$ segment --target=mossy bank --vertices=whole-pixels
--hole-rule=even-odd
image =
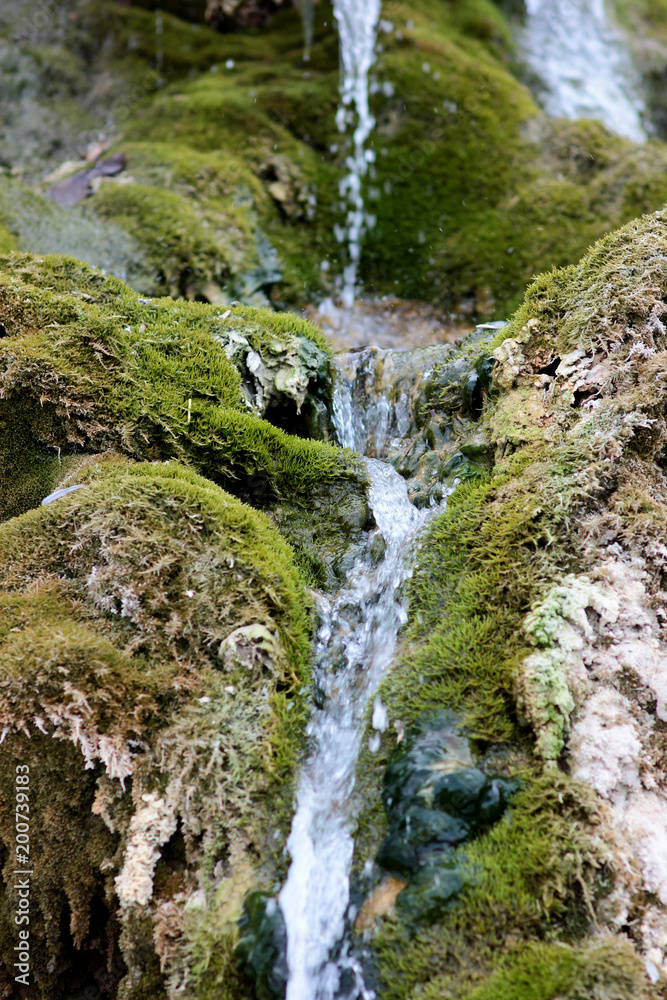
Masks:
[[[665,413],[664,369],[667,218],[659,213],[639,219],[593,246],[578,264],[543,275],[532,285],[520,310],[493,340],[469,348],[471,359],[495,357],[492,383],[484,394],[475,429],[457,418],[461,441],[485,439],[491,471],[459,485],[445,511],[428,527],[409,588],[410,616],[398,665],[381,690],[390,721],[377,756],[365,751],[358,774],[365,801],[358,841],[359,886],[365,886],[364,863],[375,858],[386,828],[378,787],[386,763],[400,757],[406,735],[435,724],[434,710],[450,709],[485,770],[521,781],[504,819],[458,853],[473,886],[452,895],[439,911],[407,926],[390,913],[406,878],[376,867],[364,913],[387,914],[359,926],[375,948],[384,997],[412,997],[581,996],[621,997],[665,995],[667,873],[664,868],[665,641],[664,637]],[[431,419],[451,414],[452,388],[431,400]]]

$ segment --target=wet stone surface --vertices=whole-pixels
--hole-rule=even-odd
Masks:
[[[458,733],[454,720],[442,716],[418,728],[397,748],[384,773],[383,801],[389,822],[389,832],[379,851],[377,860],[383,868],[408,880],[408,885],[397,898],[397,911],[407,924],[432,919],[449,907],[461,891],[474,881],[474,873],[463,855],[454,850],[468,843],[500,819],[506,810],[511,794],[519,788],[516,781],[488,775],[474,763],[467,740]]]
[[[236,949],[236,956],[242,966],[255,982],[260,995],[281,998],[285,997],[288,974],[286,959],[286,949],[287,939],[283,916],[276,899],[260,892],[253,892],[246,897],[241,918],[238,923],[239,939]]]

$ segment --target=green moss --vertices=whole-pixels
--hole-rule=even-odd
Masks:
[[[124,184],[106,183],[93,201],[96,211],[103,219],[112,219],[127,230],[143,248],[156,276],[152,294],[192,295],[214,281],[224,290],[228,287],[233,291],[233,278],[257,265],[250,254],[253,244],[252,231],[243,211],[228,205],[215,215],[198,213],[188,199],[175,192],[138,184]]]
[[[270,823],[276,823],[301,743],[307,705],[297,694],[308,676],[311,623],[304,588],[290,549],[264,515],[248,507],[193,472],[173,463],[132,464],[118,456],[79,462],[75,478],[83,487],[52,504],[8,521],[0,527],[0,724],[9,734],[11,753],[3,755],[2,781],[12,782],[16,759],[29,761],[38,782],[48,779],[54,785],[48,798],[37,788],[32,822],[43,826],[35,869],[34,965],[42,990],[52,990],[70,974],[77,952],[99,928],[90,927],[91,913],[109,893],[111,946],[116,937],[112,881],[123,859],[116,852],[134,809],[125,781],[131,771],[136,810],[143,791],[169,796],[176,809],[187,850],[179,869],[164,850],[166,870],[156,889],[156,906],[168,902],[183,884],[183,869],[210,873],[216,861],[223,858],[228,877],[217,896],[228,915],[219,922],[227,934]],[[136,957],[142,936],[131,933],[123,945],[127,964],[142,969],[142,990],[161,984],[150,917],[147,956]],[[73,945],[61,931],[61,919],[70,900]],[[2,932],[3,945],[11,955],[13,932],[6,923]],[[5,849],[12,850],[14,832],[1,828]],[[82,851],[79,836],[90,825],[90,841]],[[61,958],[49,972],[49,947]],[[49,734],[34,741],[25,737],[39,728]]]
[[[16,240],[13,234],[4,226],[0,226],[0,253],[6,254],[17,248]]]
[[[41,507],[5,524],[0,542],[6,610],[3,623],[2,675],[5,698],[20,704],[28,718],[56,696],[63,682],[54,667],[67,653],[70,680],[83,688],[93,721],[107,731],[115,720],[105,715],[112,705],[133,704],[137,725],[143,710],[136,689],[142,687],[145,702],[167,690],[174,677],[191,662],[204,677],[203,664],[217,665],[217,646],[233,628],[257,621],[276,629],[286,655],[283,682],[295,686],[302,682],[309,653],[308,627],[300,579],[292,564],[292,552],[263,516],[177,463],[132,465],[119,458],[82,464],[75,478],[86,487],[46,507]],[[144,635],[136,648],[151,659],[140,656],[135,664],[113,650],[106,637],[129,640],[136,628]],[[80,582],[61,589],[54,574],[61,566],[69,532],[79,539],[67,571]],[[16,597],[31,580],[41,580],[31,611],[29,596],[18,603]],[[206,538],[206,546],[224,546],[220,553],[205,547],[200,560],[195,557],[196,538]],[[108,700],[115,676],[128,692]],[[101,637],[97,643],[89,619],[101,616]],[[91,671],[86,651],[99,658],[99,668]],[[23,626],[14,633],[12,623],[20,613]],[[74,613],[64,610],[83,601],[84,609]],[[144,578],[132,579],[143,564]],[[101,560],[91,579],[91,565]],[[40,669],[44,671],[43,685],[37,680]],[[25,605],[27,620],[17,609]],[[226,609],[216,611],[214,624],[212,606]],[[48,596],[51,588],[62,597]],[[172,660],[177,647],[181,655]]]
[[[574,1000],[594,996],[606,1000],[625,1000],[658,996],[647,981],[646,972],[630,946],[622,940],[603,937],[586,948],[574,948],[559,944],[541,944],[519,949],[517,954],[511,956],[505,968],[493,975],[487,983],[466,995],[466,1000]],[[424,997],[437,996],[426,990]]]
[[[354,457],[331,446],[291,436],[250,412],[241,390],[241,374],[224,351],[231,332],[245,333],[255,349],[277,350],[286,340],[311,339],[322,349],[324,342],[310,325],[294,317],[240,308],[224,312],[200,303],[143,302],[124,285],[67,258],[36,259],[18,255],[7,259],[0,280],[0,306],[8,333],[0,348],[2,391],[0,410],[9,458],[2,491],[5,513],[17,513],[24,492],[32,496],[50,474],[42,471],[41,456],[103,451],[112,447],[134,459],[177,458],[260,508],[276,509],[286,532],[315,505],[320,534],[334,545],[337,534],[345,542],[365,524],[365,475]],[[15,486],[13,470],[28,466],[37,487]],[[319,576],[324,572],[321,559],[311,545],[304,557]],[[345,508],[348,503],[362,511],[350,521]]]
[[[391,82],[395,97],[377,90],[372,102],[378,125],[370,140],[376,156],[367,187],[368,205],[377,220],[365,243],[360,273],[368,290],[453,303],[462,297],[477,297],[477,311],[513,309],[535,270],[568,263],[604,232],[640,212],[658,208],[666,199],[664,146],[657,142],[641,148],[612,135],[597,123],[535,122],[536,105],[511,72],[511,42],[506,20],[494,4],[480,0],[450,7],[423,0],[409,8],[394,4],[391,14],[396,32],[382,36],[383,51],[373,72],[379,82]],[[301,28],[294,13],[283,12],[259,35],[225,36],[215,71],[180,81],[136,109],[126,124],[125,140],[164,143],[176,137],[177,149],[211,157],[222,147],[239,160],[264,190],[253,193],[260,225],[279,253],[284,277],[276,296],[289,300],[324,291],[321,260],[340,272],[342,251],[332,236],[334,224],[342,220],[335,189],[347,147],[335,130],[338,70],[331,10],[318,10],[315,43],[307,75],[303,73]],[[314,216],[307,207],[310,194],[318,201]],[[231,57],[234,69],[222,68]]]
[[[405,654],[384,686],[392,716],[408,721],[418,717],[434,705],[455,706],[474,735],[483,740],[505,740],[516,734],[509,709],[514,668],[526,649],[518,634],[518,626],[529,605],[537,574],[529,543],[534,535],[533,511],[523,497],[517,500],[517,510],[510,512],[503,503],[503,482],[461,484],[448,502],[447,511],[431,524],[423,540],[419,561],[409,589],[411,622]],[[497,510],[503,509],[503,519],[499,524]],[[520,552],[521,569],[515,561]]]
[[[96,138],[99,121],[109,117],[108,132],[123,131],[116,149],[127,152],[134,185],[107,181],[84,209],[90,226],[98,208],[116,241],[130,231],[136,257],[148,259],[148,271],[118,255],[109,268],[145,292],[167,291],[220,302],[222,294],[250,301],[258,289],[281,305],[332,292],[332,277],[341,273],[346,252],[334,238],[334,226],[344,220],[338,187],[350,143],[335,127],[339,80],[338,40],[329,3],[316,4],[315,38],[308,67],[304,69],[302,24],[296,10],[282,10],[261,29],[223,33],[164,14],[159,52],[153,12],[123,5],[76,0],[65,46],[53,50],[47,37],[33,40],[28,58],[48,105],[51,82],[62,77],[64,128]],[[365,240],[360,272],[367,291],[434,300],[450,306],[463,301],[477,313],[508,314],[518,303],[534,272],[570,263],[595,239],[639,213],[658,209],[667,198],[665,145],[656,141],[638,147],[607,132],[598,122],[545,121],[517,76],[508,19],[492,0],[468,0],[455,4],[421,0],[415,4],[394,3],[390,12],[395,31],[381,34],[382,51],[374,68],[372,106],[378,124],[369,140],[376,157],[366,184],[367,205],[377,221]],[[23,250],[64,249],[84,257],[72,232],[62,244],[44,243],[53,227],[32,225],[33,243],[18,233]],[[661,0],[628,12],[629,23],[660,28]],[[655,46],[637,59],[658,86],[667,63]],[[100,108],[92,130],[65,104]],[[42,119],[31,130],[32,146],[45,143]],[[55,136],[44,156],[52,164]],[[29,148],[21,132],[14,145]],[[34,155],[25,166],[34,171]]]
[[[16,249],[47,254],[53,252],[68,254],[111,273],[121,275],[134,287],[145,288],[150,287],[151,275],[147,268],[142,249],[124,229],[112,222],[102,224],[99,218],[87,216],[80,207],[62,208],[19,180],[0,175],[0,224],[8,233],[3,253]]]
[[[664,458],[667,436],[661,376],[665,346],[664,299],[667,288],[667,219],[660,212],[641,218],[595,244],[578,264],[544,274],[532,284],[520,309],[491,345],[496,361],[490,395],[485,398],[477,432],[495,458],[488,481],[461,484],[424,535],[410,586],[409,621],[396,670],[384,683],[380,693],[393,721],[377,755],[362,754],[360,779],[364,798],[358,864],[376,852],[384,821],[378,814],[380,772],[398,730],[439,709],[455,712],[489,766],[523,778],[524,785],[505,820],[464,852],[478,880],[445,917],[411,937],[396,921],[381,924],[375,944],[387,998],[518,996],[529,978],[539,996],[611,996],[653,995],[636,959],[623,944],[612,940],[606,970],[590,926],[606,924],[601,902],[618,874],[618,860],[600,846],[598,805],[592,792],[571,782],[557,769],[571,714],[582,694],[565,668],[554,681],[542,652],[559,653],[558,639],[575,621],[562,600],[593,607],[590,592],[610,560],[642,561],[648,604],[662,592],[663,578],[657,554],[665,539]]]

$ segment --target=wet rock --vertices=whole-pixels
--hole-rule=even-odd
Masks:
[[[256,983],[260,995],[268,996],[281,1000],[285,997],[288,972],[286,957],[287,938],[283,916],[276,899],[259,892],[253,892],[245,899],[243,912],[238,924],[240,937],[236,949],[236,957]]]
[[[439,410],[449,413],[458,412],[462,415],[477,419],[481,412],[484,395],[489,390],[496,358],[482,349],[479,355],[471,359],[465,356],[437,366],[424,386],[425,399],[422,408],[434,407]]]
[[[456,350],[450,343],[408,351],[383,350],[371,347],[336,356],[337,379],[339,386],[339,410],[333,414],[333,422],[338,440],[353,438],[353,447],[371,457],[382,458],[390,456],[403,442],[416,434],[424,423],[421,411],[424,396],[423,388],[432,370],[456,354]],[[342,426],[351,421],[353,426]]]
[[[263,337],[260,342],[249,332],[233,328],[220,333],[217,338],[225,347],[225,354],[244,371],[243,389],[249,406],[262,417],[280,410],[289,405],[298,416],[308,396],[309,400],[309,424],[317,430],[324,404],[315,392],[325,390],[329,372],[329,357],[325,351],[305,336],[286,333],[273,337]],[[229,319],[229,313],[222,318]]]
[[[458,897],[463,891],[474,884],[474,874],[470,866],[463,860],[451,857],[442,857],[438,863],[420,869],[408,885],[397,897],[396,910],[403,923],[410,927],[420,923],[433,921],[455,905]]]
[[[472,876],[464,871],[464,861],[454,849],[470,841],[498,820],[504,814],[510,795],[519,787],[516,781],[490,776],[474,765],[467,740],[458,733],[453,720],[442,716],[417,728],[397,748],[385,771],[383,785],[383,801],[389,821],[389,832],[378,853],[377,860],[386,869],[409,880],[409,885],[398,898],[398,911],[410,921],[431,919],[448,908],[452,900],[470,881]]]
[[[378,563],[384,556],[386,548],[386,543],[384,537],[378,528],[371,533],[369,544],[369,552],[374,563]]]
[[[413,477],[419,468],[420,460],[429,450],[427,441],[422,438],[418,438],[400,461],[396,462],[395,467],[398,472],[407,478]]]
[[[420,855],[423,849],[434,842],[442,845],[455,846],[469,838],[470,826],[465,822],[439,810],[429,809],[415,804],[410,806],[402,817],[393,825],[394,833],[386,838],[378,853],[377,860],[385,869],[405,875],[413,874],[419,869]]]

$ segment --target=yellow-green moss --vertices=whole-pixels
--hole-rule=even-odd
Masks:
[[[618,864],[595,828],[601,815],[592,792],[571,782],[557,768],[570,720],[561,717],[556,736],[546,753],[530,692],[521,686],[524,659],[535,648],[527,617],[557,583],[567,585],[571,573],[594,572],[609,559],[638,560],[645,569],[646,600],[659,608],[665,581],[660,553],[665,540],[664,474],[667,426],[664,386],[667,217],[661,212],[641,218],[595,244],[578,264],[542,275],[529,289],[522,307],[491,344],[497,358],[491,395],[485,399],[477,434],[486,437],[494,462],[488,481],[461,484],[425,533],[408,590],[411,610],[397,666],[380,691],[391,721],[377,756],[363,753],[360,778],[364,792],[359,867],[375,848],[383,828],[378,792],[381,770],[401,728],[442,708],[455,712],[481,755],[525,782],[505,820],[465,851],[479,880],[440,921],[410,937],[397,923],[382,924],[375,945],[387,998],[515,996],[535,963],[534,980],[540,996],[609,996],[656,995],[624,942],[612,941],[607,976],[602,974],[593,927],[606,924],[600,900],[612,887]],[[539,962],[548,954],[555,964],[546,970]],[[559,681],[569,694],[567,671]]]
[[[626,941],[603,936],[584,948],[569,947],[563,944],[535,944],[518,950],[518,954],[511,955],[505,968],[493,975],[486,984],[466,994],[465,1000],[562,1000],[578,1000],[594,996],[603,1000],[648,1000],[659,995],[650,984],[644,967]],[[430,999],[442,995],[427,989],[422,996]]]
[[[324,540],[345,542],[365,524],[365,474],[353,456],[328,445],[295,437],[250,413],[241,391],[241,375],[225,352],[225,335],[242,332],[257,351],[269,350],[294,337],[310,339],[322,349],[325,341],[310,325],[292,316],[241,308],[225,311],[198,303],[173,303],[169,300],[142,301],[120,281],[103,276],[72,259],[55,257],[43,259],[17,255],[4,259],[0,282],[0,313],[8,334],[0,343],[0,418],[5,429],[1,495],[4,516],[19,512],[56,470],[51,457],[45,465],[43,457],[102,451],[112,447],[135,459],[178,458],[253,504],[268,509],[278,506],[284,531],[307,514]],[[314,546],[301,556],[319,577],[324,570]]]
[[[153,294],[191,297],[209,283],[215,282],[233,298],[235,276],[252,268],[257,262],[252,259],[253,239],[252,230],[242,211],[232,205],[221,208],[214,214],[209,209],[205,214],[197,211],[192,201],[175,192],[145,185],[108,183],[103,185],[94,201],[95,210],[104,219],[110,219],[123,226],[144,248],[155,273],[155,284],[150,290]]]
[[[225,934],[240,902],[233,878],[248,877],[272,825],[277,822],[301,741],[307,706],[297,695],[308,675],[311,625],[306,595],[290,549],[266,517],[177,463],[132,464],[119,456],[79,461],[75,479],[83,488],[0,526],[0,725],[6,733],[1,780],[10,784],[16,762],[30,762],[38,784],[31,821],[40,832],[34,880],[34,970],[45,996],[67,981],[79,947],[88,947],[90,914],[103,903],[109,908],[107,933],[118,943],[112,878],[123,861],[117,850],[142,791],[164,794],[171,787],[186,847],[185,870],[156,883],[156,906],[169,900],[197,870],[209,876],[217,860],[230,877],[220,893],[228,910]],[[68,899],[71,913],[73,943],[60,926]],[[13,931],[6,923],[1,934],[6,957],[11,954]],[[226,640],[240,630],[245,637],[237,654]],[[13,836],[6,823],[1,830],[6,851],[12,850]],[[50,797],[41,793],[42,774],[53,783]],[[125,782],[131,769],[135,801]],[[159,967],[151,958],[145,976]],[[49,972],[51,953],[61,956]],[[10,858],[5,866],[4,880],[10,879]],[[89,841],[79,839],[90,826]]]
[[[128,172],[136,184],[105,182],[84,208],[93,223],[98,209],[103,216],[130,231],[149,256],[150,274],[136,264],[135,287],[156,292],[155,273],[163,272],[159,289],[212,299],[225,284],[232,297],[250,298],[260,287],[278,303],[299,301],[331,291],[331,278],[342,271],[344,251],[332,234],[345,215],[337,189],[349,147],[335,125],[339,80],[338,42],[330,3],[317,3],[310,63],[303,64],[303,27],[295,9],[282,10],[261,29],[223,33],[163,13],[159,47],[154,12],[118,4],[76,0],[76,18],[68,28],[67,86],[96,107],[103,93],[110,111],[107,131],[121,136],[115,149],[128,153]],[[665,146],[660,141],[638,146],[612,135],[597,123],[545,121],[524,85],[517,78],[508,20],[492,0],[468,0],[455,4],[419,0],[413,4],[394,3],[387,15],[395,30],[380,33],[381,52],[373,71],[372,107],[378,123],[368,142],[376,156],[366,183],[367,206],[377,220],[365,239],[360,271],[367,290],[456,304],[462,298],[478,313],[506,314],[517,305],[533,273],[575,260],[593,240],[641,212],[657,209],[667,198]],[[58,75],[63,53],[39,38],[32,44],[35,76],[46,81]],[[659,0],[636,13],[642,24],[660,25]],[[67,251],[77,253],[74,234],[65,232]],[[655,51],[639,61],[648,68]],[[96,39],[94,58],[90,53],[90,38]]]
[[[0,254],[6,254],[13,250],[17,249],[17,244],[15,236],[4,226],[0,226]]]
[[[538,110],[525,88],[511,75],[511,36],[505,18],[493,3],[483,0],[452,6],[421,0],[418,4],[392,6],[393,33],[380,35],[383,50],[373,71],[374,79],[394,87],[393,97],[378,89],[371,100],[378,124],[369,142],[377,156],[367,184],[368,204],[377,221],[365,240],[360,273],[369,290],[449,301],[476,295],[478,312],[489,308],[489,291],[503,312],[516,305],[534,271],[569,262],[606,231],[640,212],[660,207],[667,197],[665,148],[657,142],[641,148],[613,136],[596,123],[533,123]],[[304,75],[301,26],[294,11],[281,13],[259,35],[245,34],[209,40],[208,65],[191,57],[199,75],[191,81],[180,80],[131,112],[125,127],[125,141],[175,142],[181,157],[207,155],[222,148],[244,163],[253,183],[260,179],[264,195],[253,194],[261,227],[278,251],[284,276],[277,297],[295,298],[324,289],[320,263],[326,260],[334,273],[342,269],[341,249],[332,236],[335,221],[342,221],[335,188],[347,148],[335,127],[339,67],[329,5],[319,5],[311,61]],[[153,52],[152,26],[146,21],[144,43]],[[308,210],[308,190],[317,199],[314,214]],[[184,72],[174,55],[174,73]]]

